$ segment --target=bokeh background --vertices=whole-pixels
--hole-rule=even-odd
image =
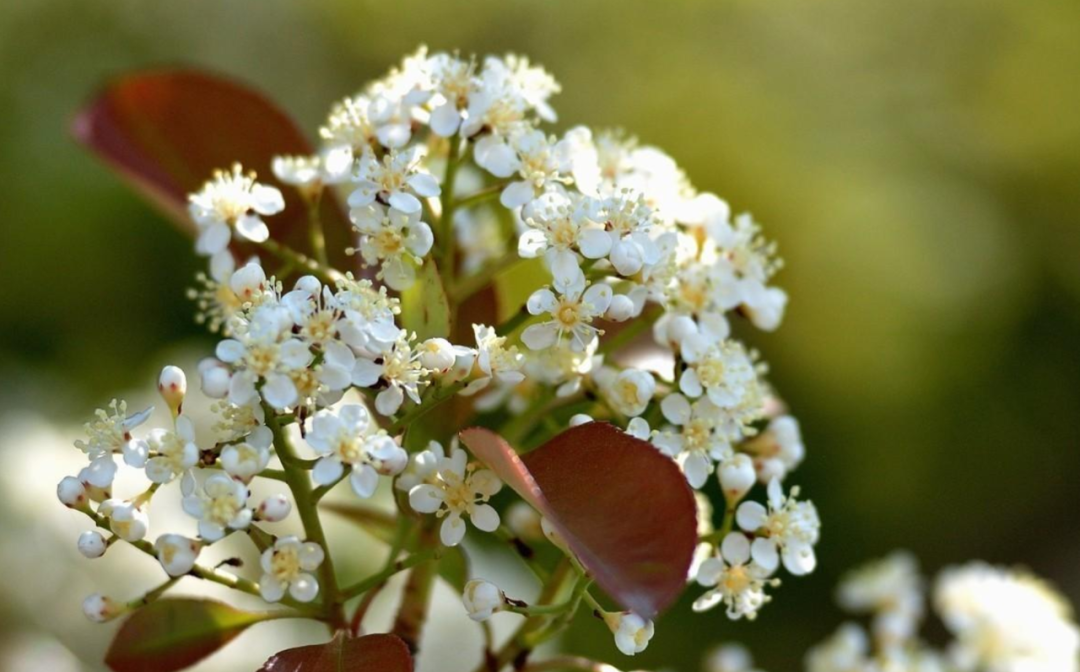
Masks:
[[[755,624],[729,623],[720,612],[693,616],[684,603],[664,619],[650,648],[634,664],[695,672],[709,642],[739,639],[752,646],[765,670],[797,670],[802,652],[840,622],[831,597],[836,578],[849,566],[899,547],[912,549],[929,569],[972,558],[1025,565],[1053,580],[1074,603],[1080,603],[1080,431],[1080,3],[1055,0],[741,0],[580,2],[507,0],[366,2],[358,0],[187,0],[183,2],[6,0],[0,4],[0,452],[4,487],[0,504],[0,670],[99,670],[109,628],[84,622],[78,604],[107,574],[120,595],[137,595],[153,572],[116,574],[118,558],[83,562],[73,543],[85,523],[57,505],[52,488],[72,464],[57,457],[91,409],[132,388],[145,397],[161,364],[211,348],[183,294],[198,266],[189,242],[69,139],[65,129],[74,110],[110,75],[155,65],[192,64],[235,76],[268,92],[313,132],[332,101],[381,73],[418,44],[477,53],[518,51],[545,65],[564,85],[555,102],[563,124],[621,126],[676,156],[700,189],[715,191],[764,222],[788,263],[779,280],[793,299],[783,330],[754,339],[772,365],[772,377],[802,421],[810,456],[797,476],[825,519],[819,570],[806,580],[788,580]],[[614,658],[610,637],[598,623],[584,623],[565,642],[570,649]],[[257,634],[248,634],[248,650],[271,652]],[[247,669],[213,659],[200,670]]]

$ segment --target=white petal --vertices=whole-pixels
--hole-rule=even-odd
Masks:
[[[692,413],[691,405],[688,399],[684,396],[677,393],[673,393],[664,398],[661,403],[661,410],[664,417],[670,422],[676,425],[686,425],[690,420]]]
[[[756,538],[751,545],[751,554],[755,563],[762,567],[766,572],[771,573],[776,570],[779,564],[779,558],[777,546],[773,540],[764,538]]]
[[[350,483],[354,491],[359,497],[367,499],[373,495],[378,485],[378,474],[370,465],[362,465],[354,470],[350,477]]]
[[[425,173],[418,173],[408,178],[407,182],[414,192],[420,196],[425,197],[431,197],[440,195],[441,189],[438,182],[432,175]]]
[[[259,216],[254,214],[248,214],[238,218],[235,225],[238,234],[244,238],[258,243],[265,242],[269,237],[269,229]]]
[[[434,109],[429,119],[429,124],[433,132],[442,137],[450,137],[456,133],[461,122],[461,116],[455,104],[448,102]]]
[[[296,404],[298,400],[298,393],[294,383],[288,376],[277,374],[272,374],[267,377],[262,390],[262,395],[266,402],[276,409],[280,410]]]
[[[487,532],[492,532],[497,529],[500,523],[500,519],[499,515],[495,509],[489,505],[485,504],[480,504],[475,506],[470,516],[470,520],[479,530]]]
[[[697,376],[696,371],[692,368],[687,368],[680,377],[679,385],[682,392],[691,397],[696,398],[701,396],[704,390]]]
[[[556,305],[557,300],[553,292],[547,289],[541,289],[532,293],[527,300],[526,306],[529,313],[533,315],[538,315],[551,312]]]
[[[461,542],[465,535],[466,529],[466,525],[463,519],[457,514],[450,514],[443,522],[440,528],[440,538],[443,544],[450,547],[455,546]]]
[[[584,256],[589,259],[599,259],[607,256],[610,251],[612,243],[610,234],[601,229],[587,229],[580,234],[578,238],[578,245],[579,249]]]
[[[319,590],[319,586],[317,581],[314,576],[306,573],[302,573],[290,582],[289,589],[289,594],[295,599],[300,602],[310,602],[314,600],[318,594]]]
[[[610,304],[612,295],[612,290],[610,285],[601,283],[592,285],[585,292],[583,296],[583,302],[590,304],[593,308],[593,315],[600,315],[604,313]]]
[[[511,209],[519,207],[526,204],[534,198],[535,194],[532,184],[526,181],[517,181],[511,183],[504,188],[500,195],[500,203],[506,208]]]
[[[442,489],[430,484],[422,484],[416,486],[410,490],[409,495],[410,506],[416,511],[420,513],[433,513],[439,510],[442,506],[444,499],[444,493]]]
[[[766,508],[758,502],[749,501],[741,504],[737,510],[736,515],[736,521],[743,530],[750,532],[758,530],[766,523],[768,516]]]
[[[401,405],[404,399],[403,393],[400,387],[395,386],[391,386],[379,393],[376,398],[375,405],[377,411],[384,416],[390,416],[397,412]]]
[[[546,322],[544,323],[531,325],[525,329],[521,335],[521,339],[531,350],[541,350],[549,347],[554,344],[558,336],[558,332],[557,328],[553,322]]]
[[[697,451],[694,451],[687,456],[683,464],[683,470],[691,487],[695,489],[699,489],[707,482],[709,473],[710,462],[704,455]]]
[[[419,212],[422,206],[419,200],[411,194],[401,191],[397,191],[390,194],[389,202],[392,207],[404,213],[409,214]]]
[[[264,574],[260,580],[259,585],[259,591],[262,598],[268,602],[279,602],[284,596],[286,588],[286,584],[280,581],[272,575],[268,574]]]
[[[751,557],[751,544],[744,534],[737,532],[732,532],[725,536],[721,545],[721,553],[728,563],[734,565],[742,565],[747,563]]]
[[[811,573],[816,568],[816,557],[812,547],[806,544],[796,543],[789,543],[783,550],[782,557],[783,563],[785,568],[794,575],[800,576]]]
[[[214,255],[226,249],[231,239],[231,231],[227,224],[216,222],[201,232],[197,242],[197,252],[206,255]]]
[[[274,215],[285,209],[285,202],[281,191],[276,188],[266,185],[259,184],[254,186],[251,192],[252,200],[252,208],[257,212],[263,215]]]
[[[344,470],[343,464],[338,457],[326,456],[317,461],[312,471],[312,479],[318,485],[327,485],[336,482],[341,476]]]

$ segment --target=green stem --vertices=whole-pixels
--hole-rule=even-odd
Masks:
[[[432,593],[438,569],[438,561],[434,559],[430,562],[422,562],[411,570],[402,593],[401,603],[391,633],[402,639],[413,654],[417,651],[420,638],[429,610]],[[434,527],[434,517],[427,521],[421,532],[420,545],[425,548],[437,550],[439,542]],[[428,552],[420,550],[420,554]]]
[[[271,238],[261,243],[262,248],[284,261],[292,264],[317,277],[325,283],[335,283],[343,277],[340,272],[288,247],[283,245]]]
[[[456,208],[464,208],[476,205],[498,197],[508,184],[508,182],[502,182],[487,186],[467,196],[457,199]]]
[[[455,207],[455,203],[453,194],[457,172],[461,162],[460,150],[461,142],[458,138],[450,138],[449,143],[449,148],[440,198],[441,203],[440,224],[441,237],[440,246],[441,258],[438,266],[441,271],[444,285],[451,288],[454,286],[455,263],[455,250],[453,224],[453,215]]]
[[[488,264],[478,272],[463,279],[453,287],[448,298],[458,306],[491,283],[497,275],[523,261],[516,251],[511,251],[495,261]]]
[[[307,540],[317,543],[324,550],[325,558],[319,568],[320,580],[322,585],[324,613],[332,629],[337,630],[348,626],[343,606],[338,598],[339,592],[331,555],[317,510],[317,503],[314,497],[308,472],[302,468],[300,458],[277,420],[274,410],[264,403],[266,422],[273,435],[275,450],[282,463],[287,483],[292,491],[297,510],[304,528]]]
[[[320,190],[318,194],[309,200],[308,205],[309,233],[309,239],[315,260],[321,265],[325,267],[329,267],[324,230],[322,225],[320,209],[322,191]]]
[[[527,310],[525,306],[522,306],[517,313],[516,313],[503,323],[499,325],[496,329],[497,334],[501,336],[507,336],[514,333],[520,326],[532,316]]]
[[[597,350],[598,354],[607,354],[615,352],[633,341],[641,334],[650,329],[660,315],[660,311],[653,311],[631,319],[632,320],[611,337],[602,341]]]

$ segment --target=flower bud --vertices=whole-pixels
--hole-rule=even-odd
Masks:
[[[278,522],[286,518],[291,511],[291,501],[283,494],[277,494],[266,498],[259,506],[256,513],[258,519],[268,522]]]
[[[201,543],[178,534],[166,534],[159,537],[153,545],[158,559],[166,573],[173,577],[183,576],[193,569],[201,548]]]
[[[99,623],[103,623],[111,620],[124,613],[127,609],[124,605],[117,603],[110,598],[99,593],[95,593],[84,599],[82,606],[84,615],[92,621]]]
[[[614,635],[616,645],[624,655],[632,656],[645,650],[654,633],[654,626],[653,622],[631,612],[620,612],[618,613],[607,613],[603,615],[605,622]]]
[[[423,367],[435,371],[444,371],[449,369],[455,364],[456,354],[453,345],[444,338],[432,338],[423,342],[418,349],[420,353],[420,362]]]
[[[204,394],[212,398],[222,398],[227,397],[231,375],[227,367],[221,362],[214,358],[206,358],[200,362],[198,367],[201,379],[201,389]]]
[[[720,466],[718,473],[721,486],[729,505],[732,505],[742,499],[753,485],[757,478],[753,462],[747,455],[739,453],[723,461]]]
[[[536,540],[545,537],[541,522],[541,516],[533,507],[522,501],[516,501],[506,509],[505,517],[508,528],[517,536],[524,540]]]
[[[95,530],[89,530],[82,533],[77,540],[77,547],[80,553],[87,558],[92,559],[101,557],[107,549],[107,543],[103,536]]]
[[[465,585],[463,593],[463,603],[470,619],[480,622],[488,619],[495,613],[501,610],[504,605],[504,593],[494,584],[478,578],[470,581]]]
[[[570,418],[569,423],[569,427],[575,427],[592,422],[593,422],[593,418],[586,414],[576,414]]]
[[[57,487],[57,495],[59,500],[66,506],[70,508],[78,508],[84,505],[87,500],[87,495],[86,488],[80,480],[72,476],[65,476],[59,483]]]
[[[633,302],[628,296],[619,294],[612,297],[611,302],[605,315],[607,319],[617,322],[622,322],[627,320],[634,316],[635,308]]]
[[[163,368],[159,377],[158,390],[174,417],[179,414],[187,391],[187,382],[185,373],[178,367],[169,365]]]

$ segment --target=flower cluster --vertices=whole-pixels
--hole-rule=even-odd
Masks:
[[[213,441],[181,410],[187,386],[182,371],[168,366],[158,385],[173,422],[135,438],[150,412],[131,413],[118,401],[87,425],[87,468],[60,484],[58,495],[114,535],[87,532],[78,542],[83,555],[99,558],[116,537],[157,556],[170,577],[190,573],[221,582],[222,573],[196,564],[202,548],[234,533],[247,535],[260,552],[262,575],[253,590],[269,602],[318,603],[320,617],[338,626],[347,591],[338,587],[314,504],[344,479],[365,500],[391,479],[401,519],[448,548],[461,544],[469,527],[487,533],[536,528],[572,557],[553,527],[522,512],[501,516],[496,498],[503,485],[497,474],[454,442],[463,422],[498,428],[510,442],[538,442],[574,425],[607,420],[677,464],[691,489],[704,490],[713,481],[726,506],[718,532],[703,506],[698,555],[690,577],[709,589],[693,603],[696,611],[723,604],[731,619],[755,617],[782,567],[793,576],[812,572],[821,523],[814,506],[782,483],[805,456],[798,424],[771,389],[759,353],[732,336],[732,320],[770,331],[780,326],[788,296],[771,282],[781,263],[756,222],[712,193],[696,190],[671,156],[622,133],[575,127],[558,136],[542,128],[557,117],[548,101],[560,87],[545,70],[513,55],[480,60],[421,49],[380,80],[334,105],[319,132],[322,145],[310,156],[280,156],[272,162],[273,177],[309,209],[312,255],[287,248],[275,236],[275,218],[287,205],[282,191],[239,165],[216,174],[189,202],[198,233],[196,252],[209,257],[209,271],[192,291],[201,321],[221,337],[213,355],[198,364],[202,392],[214,401]],[[170,532],[147,544],[149,503],[159,486],[179,479],[183,509],[194,519],[195,537]],[[345,198],[353,238],[351,270],[330,266],[318,212],[321,198]],[[640,653],[654,634],[653,622],[630,611],[606,611],[592,601],[584,581],[571,607],[586,601],[602,616],[623,654]],[[483,581],[465,586],[465,606],[478,621],[501,611],[558,616],[553,606],[530,607]],[[511,295],[520,303],[463,323],[466,304],[513,266],[533,284]],[[111,493],[118,459],[145,472],[149,488],[126,499]],[[307,537],[275,536],[263,526],[288,517],[295,501]],[[293,493],[253,501],[250,484],[257,478],[287,482]],[[88,609],[103,617],[124,611],[97,597]],[[313,456],[302,457],[292,445],[300,435]],[[415,541],[401,531],[394,552]]]

